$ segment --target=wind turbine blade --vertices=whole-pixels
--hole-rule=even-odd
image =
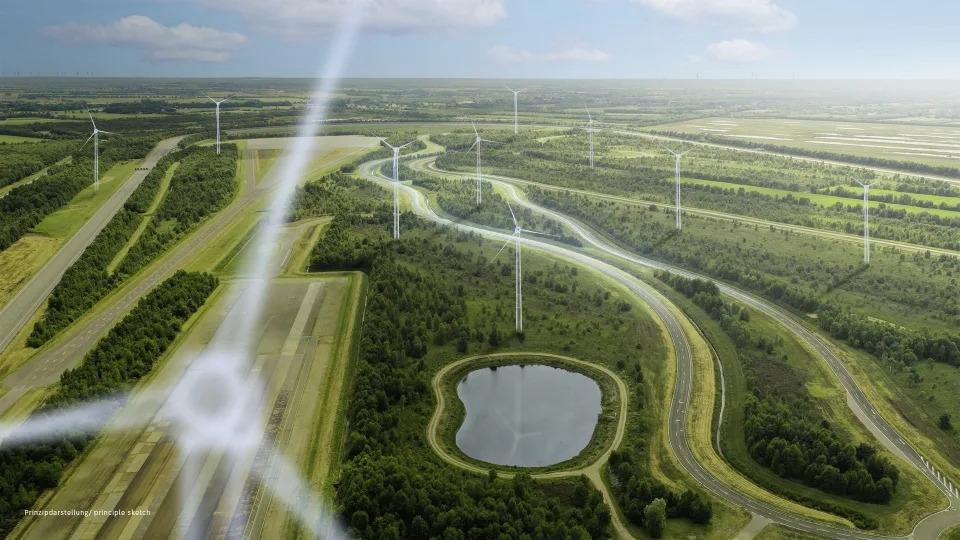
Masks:
[[[524,89],[518,90],[516,92],[517,94],[522,92],[528,89],[525,88]]]
[[[503,86],[510,91],[515,93],[515,91],[513,89],[506,85]]]
[[[235,95],[231,95],[221,100],[220,103],[226,102],[227,100],[231,99],[236,96]]]
[[[478,138],[479,136],[479,135],[474,122],[472,121],[471,120],[471,124],[475,132],[475,134]]]
[[[467,150],[467,152],[471,151],[474,147],[476,147],[479,141],[480,140],[476,141],[475,141],[473,145]]]
[[[94,134],[91,134],[81,147],[81,151],[89,141],[89,140],[93,138]]]
[[[589,109],[585,109],[588,115],[589,120],[592,122],[592,115],[590,113]]]
[[[692,151],[692,149],[690,150],[688,150],[679,154],[678,157],[681,157]]]
[[[386,142],[388,140],[385,138],[381,138],[380,141],[380,143],[391,149],[393,148],[390,144]]]
[[[502,144],[501,142],[480,138],[481,141],[486,142],[498,144]]]
[[[561,238],[561,236],[553,234],[530,230],[525,229],[521,229],[521,232],[526,233],[536,234],[555,238]]]
[[[678,154],[666,146],[661,143],[658,142],[659,145],[675,156]]]
[[[87,110],[88,114],[88,115],[95,130],[97,129],[96,126],[95,122],[89,110]]]
[[[105,131],[103,130],[98,130],[99,133],[108,134],[117,134],[119,133]]]
[[[215,100],[204,92],[201,92],[203,95],[212,101],[216,103],[216,100]]]
[[[490,261],[496,260],[502,252],[513,240],[513,238],[508,238],[504,245],[502,247],[498,252],[497,255]]]
[[[414,143],[416,141],[411,141],[407,143],[397,148],[400,149],[401,149]]]
[[[519,227],[516,219],[515,214],[512,209],[512,207],[509,202],[510,201],[506,201],[506,203],[511,214],[515,227]]]

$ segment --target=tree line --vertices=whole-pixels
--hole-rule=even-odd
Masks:
[[[226,144],[221,146],[221,154],[215,154],[210,147],[192,146],[178,153],[179,164],[171,179],[167,193],[138,240],[117,267],[116,272],[122,276],[133,275],[148,264],[164,251],[194,229],[200,222],[224,208],[236,195],[238,188],[236,176],[238,157],[237,145]]]
[[[119,285],[124,276],[108,272],[108,267],[130,240],[142,221],[141,213],[146,211],[158,193],[163,178],[176,158],[176,152],[161,159],[132,194],[123,207],[107,224],[76,261],[66,271],[49,296],[47,307],[41,320],[37,321],[27,341],[28,347],[39,347],[62,330],[66,328]]]
[[[859,156],[847,154],[842,154],[821,150],[808,149],[779,145],[771,145],[765,144],[763,148],[767,151],[804,157],[811,157],[824,160],[839,161],[869,166],[895,169],[905,171],[960,178],[960,169],[946,166],[936,166],[919,163],[866,156]],[[673,138],[680,138],[711,143],[744,148],[756,148],[756,142],[740,140],[734,137],[717,137],[707,134],[694,134],[683,132],[660,130],[651,130],[650,133]]]
[[[129,390],[143,377],[148,374],[179,333],[184,323],[200,308],[217,285],[217,279],[208,274],[179,271],[148,294],[84,357],[76,368],[64,372],[53,393],[30,418],[38,418],[84,402],[106,399],[114,409],[119,409],[125,400],[117,395]],[[95,440],[98,434],[68,430],[54,434],[42,441],[16,446],[0,446],[0,534],[8,534],[23,515],[23,510],[31,507],[43,491],[57,486],[64,469]]]
[[[77,151],[79,143],[75,141],[50,141],[48,142],[27,142],[15,144],[0,144],[0,188],[16,182],[36,173]]]
[[[16,187],[0,200],[0,250],[5,250],[51,213],[61,208],[89,185],[93,183],[92,174],[93,165],[91,159],[75,154],[72,162],[53,167],[47,174],[30,183]],[[106,148],[101,146],[100,163],[101,171],[106,171],[119,161],[144,158],[158,141],[158,137],[146,137],[114,138]]]

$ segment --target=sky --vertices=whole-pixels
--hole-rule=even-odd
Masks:
[[[347,77],[620,78],[941,79],[960,79],[960,33],[955,32],[955,21],[960,20],[960,2],[859,0],[68,0],[3,0],[0,34],[0,70],[3,74],[194,77],[313,77],[348,3],[367,2],[362,36],[348,65]]]

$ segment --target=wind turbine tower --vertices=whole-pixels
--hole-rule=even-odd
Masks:
[[[220,105],[228,100],[234,96],[229,96],[219,101],[216,100],[204,93],[206,97],[215,103],[216,107],[216,152],[219,156],[220,152]]]
[[[870,260],[869,231],[869,199],[868,197],[869,189],[873,184],[865,184],[859,181],[856,182],[863,187],[863,198],[864,228],[864,264],[869,264]]]
[[[514,101],[514,129],[515,135],[518,134],[518,94],[526,90],[527,89],[516,90],[516,91],[507,86],[504,86],[513,93]]]
[[[87,111],[93,126],[93,131],[92,133],[81,147],[81,150],[92,138],[94,141],[94,193],[98,192],[99,184],[99,133],[111,134],[112,133],[98,129],[93,119],[91,114]]]
[[[559,236],[521,228],[518,223],[515,215],[508,201],[507,203],[515,226],[513,235],[514,239],[508,239],[496,256],[505,249],[511,241],[515,242],[515,323],[517,333],[523,333],[523,325],[522,310],[523,306],[522,295],[522,269],[521,246],[521,237],[522,233],[529,233],[558,238]]]
[[[398,172],[399,162],[399,153],[402,148],[412,144],[413,141],[397,147],[395,147],[386,142],[386,140],[381,140],[382,143],[393,150],[393,173],[394,195],[394,210],[393,215],[394,219],[393,230],[394,240],[399,239],[399,229],[400,217],[398,200],[399,182],[399,176]]]
[[[676,226],[677,230],[682,230],[681,211],[680,180],[680,163],[682,156],[690,152],[690,150],[681,153],[677,153],[662,144],[660,145],[675,157],[676,163]]]
[[[480,137],[475,125],[472,121],[471,123],[475,132],[476,138],[474,143],[468,150],[468,152],[475,147],[477,152],[476,161],[476,198],[478,207],[482,202],[482,192],[481,187],[482,183],[481,162],[481,142],[497,143],[497,141],[488,140]]]

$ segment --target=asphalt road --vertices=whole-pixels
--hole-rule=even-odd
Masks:
[[[677,356],[677,379],[669,417],[669,440],[683,467],[709,490],[738,506],[794,529],[830,537],[871,539],[880,537],[870,533],[836,527],[804,519],[785,513],[730,489],[697,462],[689,447],[684,429],[692,382],[690,345],[673,313],[657,295],[651,295],[638,279],[606,263],[587,255],[541,241],[523,238],[526,245],[585,263],[619,281],[641,296],[661,318],[667,328]],[[911,535],[915,538],[937,538],[943,530],[960,522],[960,491],[935,469],[880,416],[830,347],[818,336],[780,309],[740,290],[721,283],[717,283],[723,293],[732,296],[772,317],[792,331],[823,357],[848,392],[848,401],[852,410],[889,451],[907,460],[930,480],[949,498],[949,507],[922,520]],[[582,225],[561,214],[537,206],[520,197],[514,185],[503,182],[492,181],[506,189],[518,203],[563,223],[594,247],[628,262],[693,278],[710,279],[703,276],[623,251]],[[509,234],[451,221],[438,215],[431,209],[422,193],[407,185],[402,185],[402,190],[409,196],[415,213],[439,223],[503,240],[513,237]],[[373,173],[384,161],[368,162],[361,167],[362,175],[390,187],[391,181]]]
[[[252,164],[247,165],[248,176],[244,181],[246,186],[244,194],[225,209],[212,218],[186,239],[161,258],[160,262],[150,266],[117,294],[108,298],[93,317],[72,327],[50,347],[35,356],[25,364],[2,380],[2,384],[10,390],[0,397],[0,413],[5,411],[32,388],[49,385],[59,380],[61,374],[76,365],[87,351],[91,349],[105,332],[114,326],[136,303],[145,294],[172,274],[190,257],[196,255],[207,242],[232,223],[233,219],[254,202],[273,183],[265,179],[256,190],[253,186]],[[37,302],[43,302],[44,294]],[[53,267],[52,261],[47,267]]]
[[[163,140],[150,152],[141,165],[129,178],[66,243],[53,257],[20,291],[0,312],[0,353],[4,350],[42,304],[59,281],[65,271],[81,254],[119,210],[160,159],[172,151],[183,137]]]

